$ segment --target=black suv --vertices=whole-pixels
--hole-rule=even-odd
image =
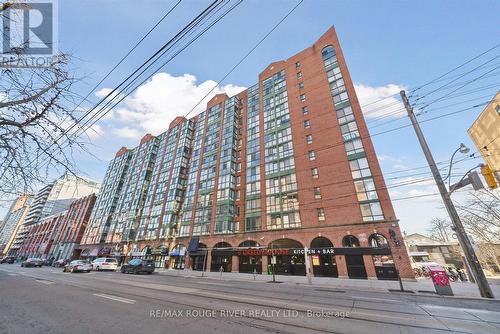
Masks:
[[[132,273],[136,274],[143,273],[152,274],[154,271],[155,265],[154,267],[154,262],[151,260],[135,259],[131,259],[127,264],[123,264],[121,268],[121,272],[124,273]]]
[[[15,261],[15,257],[10,256],[7,256],[3,257],[0,261],[1,264],[5,263],[9,264],[13,264]]]

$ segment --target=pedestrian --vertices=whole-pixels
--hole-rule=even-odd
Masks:
[[[464,282],[466,279],[465,274],[462,269],[458,269],[458,275],[461,282]]]

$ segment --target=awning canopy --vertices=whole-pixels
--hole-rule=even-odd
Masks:
[[[191,239],[188,245],[188,252],[196,252],[198,250],[199,244],[199,238],[196,237]]]

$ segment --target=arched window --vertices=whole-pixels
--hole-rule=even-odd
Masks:
[[[351,235],[347,235],[343,238],[342,243],[343,247],[360,247],[360,245],[359,241],[355,236]]]
[[[247,240],[239,244],[239,247],[256,247],[261,246],[255,241],[251,240]]]
[[[333,243],[327,238],[323,237],[315,237],[311,242],[311,248],[324,248],[333,247]]]
[[[229,243],[225,242],[220,242],[216,244],[212,247],[215,249],[216,248],[228,248],[232,247]]]
[[[322,49],[322,56],[323,60],[329,59],[330,58],[336,55],[334,47],[331,45],[329,45]]]
[[[382,235],[377,233],[373,233],[369,238],[369,246],[372,247],[382,248],[383,247],[388,247],[388,243],[386,238]]]

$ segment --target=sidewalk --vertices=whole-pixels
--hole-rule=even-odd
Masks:
[[[320,277],[311,277],[312,284],[316,287],[357,290],[386,292],[390,289],[395,290],[400,290],[399,281],[370,280],[352,279],[347,279]],[[250,281],[267,282],[273,279],[271,275],[259,274],[255,275],[251,274],[235,273],[205,272],[203,276],[213,279],[237,281]],[[429,295],[434,294],[435,290],[431,279],[419,279],[416,281],[403,281],[404,290],[410,290],[417,294],[422,294]],[[467,282],[451,282],[453,292],[456,297],[475,298],[481,298],[478,290],[477,285]],[[161,275],[197,278],[201,278],[201,272],[188,270],[172,270],[160,269],[155,272]],[[301,284],[308,285],[308,278],[304,276],[289,276],[277,275],[275,280],[288,284]],[[496,300],[500,299],[500,280],[496,279],[489,279]]]

